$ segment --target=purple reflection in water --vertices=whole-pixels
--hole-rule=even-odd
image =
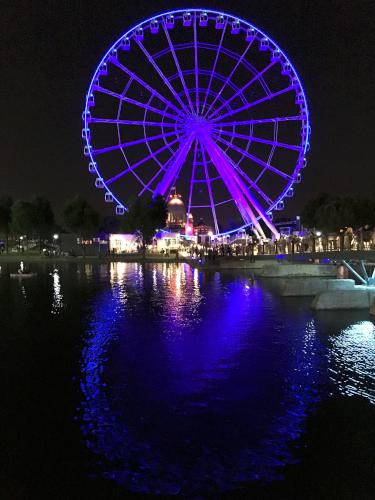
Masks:
[[[299,434],[306,414],[317,399],[317,393],[326,361],[309,312],[286,308],[249,276],[214,273],[202,273],[185,265],[159,265],[142,267],[136,264],[116,263],[111,267],[111,286],[97,298],[93,304],[82,362],[82,381],[83,403],[82,428],[87,440],[87,445],[98,457],[100,474],[121,483],[129,490],[150,493],[168,494],[181,492],[188,495],[232,489],[239,481],[255,479],[271,480],[279,477],[280,466],[293,460],[288,448],[289,442]]]

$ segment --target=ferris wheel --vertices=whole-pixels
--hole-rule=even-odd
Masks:
[[[293,196],[294,185],[301,182],[301,171],[306,165],[310,130],[306,97],[296,71],[284,52],[263,32],[248,22],[226,13],[200,9],[169,11],[141,22],[122,35],[108,50],[96,68],[87,92],[83,117],[84,154],[89,160],[89,171],[95,175],[95,187],[103,190],[105,202],[114,203],[119,216],[126,211],[130,200],[140,196],[168,196],[174,187],[184,198],[188,213],[210,225],[216,235],[250,227],[259,238],[265,238],[265,225],[277,237],[278,233],[272,222],[273,212],[284,208],[284,198]]]

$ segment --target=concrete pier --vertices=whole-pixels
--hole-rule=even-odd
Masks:
[[[373,305],[375,298],[375,287],[368,287],[359,285],[350,290],[332,290],[320,292],[314,298],[311,305],[312,309],[317,310],[328,310],[351,309],[365,309],[369,310]]]
[[[319,277],[323,278],[336,277],[336,266],[332,265],[325,265],[305,263],[274,263],[263,267],[261,275],[262,277],[277,278],[285,278],[301,276],[302,277]]]
[[[200,259],[185,258],[184,261],[193,267],[201,269],[223,270],[236,269],[245,269],[256,272],[258,275],[264,267],[272,264],[272,261],[268,260],[262,260],[258,259],[255,261],[249,260],[251,259],[245,257],[243,258],[217,257],[217,258],[210,260],[206,258],[201,261]]]
[[[282,296],[315,296],[317,293],[327,291],[350,290],[354,290],[355,284],[354,280],[348,279],[319,278],[311,277],[295,277],[293,278],[279,278],[275,285],[277,292]]]
[[[256,274],[263,277],[270,278],[310,277],[315,278],[336,278],[337,271],[336,266],[332,265],[308,263],[278,262],[274,260],[258,258],[254,261],[247,257],[218,257],[211,260],[206,258],[202,260],[201,259],[185,258],[184,261],[188,263],[193,267],[201,269],[221,270],[228,269],[244,269],[252,271]]]

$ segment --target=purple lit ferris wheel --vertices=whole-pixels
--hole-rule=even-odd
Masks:
[[[284,208],[283,198],[293,196],[294,184],[301,182],[301,169],[305,167],[310,131],[306,98],[297,73],[283,51],[264,33],[246,21],[221,12],[199,9],[191,9],[163,13],[136,25],[113,44],[99,63],[89,86],[83,115],[84,127],[82,132],[85,143],[84,153],[89,159],[89,171],[95,175],[95,185],[104,191],[105,201],[115,203],[117,214],[123,214],[130,200],[138,196],[168,195],[174,187],[183,197],[189,213],[213,227],[216,235],[250,226],[258,237],[265,238],[265,225],[278,237],[277,231],[272,223],[272,212]]]

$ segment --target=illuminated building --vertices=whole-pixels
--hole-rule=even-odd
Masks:
[[[109,234],[109,249],[111,253],[130,253],[137,252],[138,248],[137,236],[133,234]]]
[[[188,235],[193,235],[193,217],[191,213],[186,213],[186,208],[181,195],[176,193],[176,188],[173,188],[172,192],[169,196],[167,204],[168,210],[167,227],[170,231],[184,233]]]
[[[198,236],[199,235],[209,235],[213,233],[213,228],[210,226],[204,223],[203,219],[200,219],[199,223],[198,224],[194,226],[194,234]]]
[[[167,222],[167,226],[170,230],[178,232],[184,227],[186,219],[186,211],[184,203],[181,195],[176,193],[176,189],[174,187],[169,197],[167,204],[168,210]]]

